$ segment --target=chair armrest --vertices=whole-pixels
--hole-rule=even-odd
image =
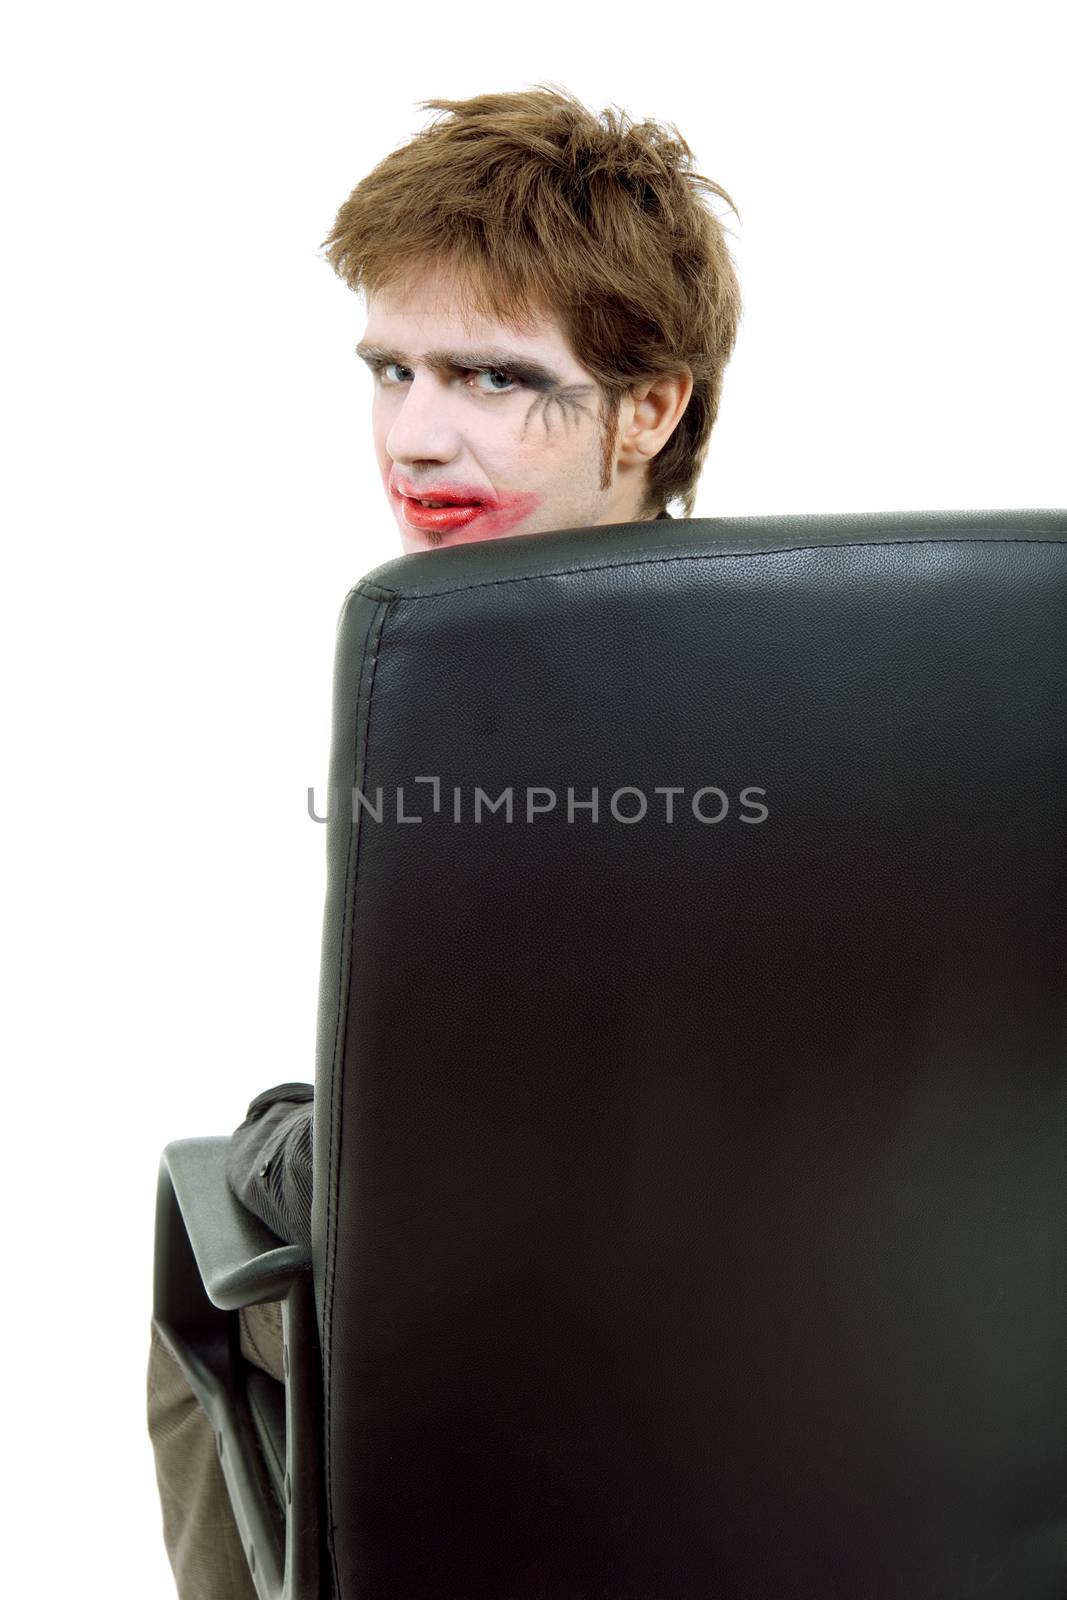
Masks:
[[[176,1201],[204,1291],[215,1308],[229,1311],[258,1303],[284,1299],[295,1277],[311,1267],[310,1254],[301,1247],[283,1242],[237,1199],[226,1179],[226,1161],[230,1140],[227,1135],[177,1140],[165,1146],[160,1165],[160,1204],[165,1208],[171,1191]],[[157,1258],[157,1312],[164,1310],[160,1302]]]
[[[217,1437],[219,1461],[253,1583],[260,1600],[316,1600],[321,1594],[320,1532],[324,1511],[321,1459],[323,1427],[319,1342],[309,1252],[278,1239],[231,1191],[226,1174],[230,1136],[180,1140],[165,1146],[159,1168],[156,1216],[153,1323],[182,1370]],[[281,1300],[285,1379],[285,1501],[280,1505],[262,1454],[241,1361],[237,1311],[244,1306]]]

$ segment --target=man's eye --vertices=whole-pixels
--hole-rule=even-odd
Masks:
[[[481,369],[474,374],[475,378],[502,379],[507,387],[501,388],[492,383],[482,390],[483,393],[489,392],[506,393],[510,392],[516,381],[514,375],[503,369]]]
[[[482,393],[510,393],[520,381],[515,375],[505,369],[472,369],[468,377],[474,380],[475,387]],[[403,384],[411,375],[410,369],[396,361],[378,362],[373,369],[379,382],[386,386],[395,386],[399,383]],[[400,376],[392,377],[393,368]],[[478,380],[488,380],[484,387]]]

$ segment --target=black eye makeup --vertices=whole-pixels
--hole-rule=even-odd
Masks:
[[[560,375],[542,363],[504,349],[483,349],[474,350],[434,350],[427,352],[423,358],[426,366],[437,372],[476,375],[484,372],[501,376],[534,392],[545,393],[561,386],[563,381]],[[368,343],[356,346],[356,353],[376,376],[388,365],[397,365],[410,373],[411,367],[403,352]],[[479,385],[480,392],[491,393],[493,389]],[[513,392],[510,388],[499,392]]]
[[[496,387],[478,384],[472,385],[478,392],[486,394],[499,393],[508,395],[521,386],[538,389],[549,389],[552,385],[530,375],[497,365],[484,365],[458,367],[453,369],[476,379],[483,374],[502,379],[506,386]],[[393,387],[406,380],[392,380],[385,377],[385,368],[396,367],[402,372],[411,373],[411,369],[399,361],[367,356],[362,358],[378,382],[384,387]]]
[[[532,418],[539,414],[547,437],[552,433],[554,415],[566,428],[579,426],[581,417],[594,417],[593,405],[596,383],[565,383],[561,376],[539,362],[521,358],[505,350],[484,349],[478,350],[431,350],[422,358],[429,369],[446,374],[461,373],[473,378],[485,374],[506,379],[507,388],[475,387],[480,394],[512,395],[519,386],[531,392],[529,405],[523,421],[522,438]],[[356,346],[356,353],[374,375],[376,383],[383,387],[399,386],[384,377],[385,369],[392,366],[410,374],[412,370],[400,352],[369,343]]]

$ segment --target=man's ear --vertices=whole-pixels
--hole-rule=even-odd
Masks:
[[[686,369],[680,372],[661,375],[634,385],[626,397],[633,410],[632,419],[623,429],[619,442],[618,458],[620,463],[632,464],[654,457],[664,447],[685,411],[693,389],[693,379],[690,371]]]

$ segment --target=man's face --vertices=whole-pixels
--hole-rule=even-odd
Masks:
[[[634,520],[645,474],[612,472],[611,484],[601,488],[600,390],[591,374],[576,361],[555,318],[545,318],[530,334],[488,317],[465,317],[447,277],[431,269],[401,294],[368,296],[368,321],[357,351],[374,375],[373,434],[377,462],[406,553],[493,538]],[[419,507],[418,498],[466,503],[436,510]],[[633,415],[623,400],[623,418]]]

